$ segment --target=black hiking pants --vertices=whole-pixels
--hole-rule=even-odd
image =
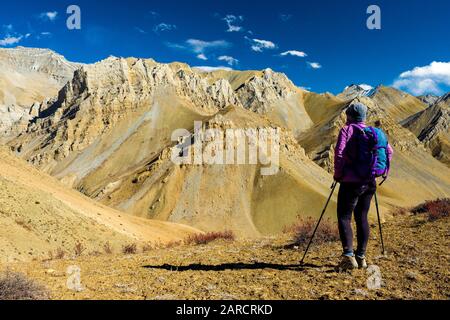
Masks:
[[[345,255],[353,254],[353,232],[351,222],[353,212],[354,214],[357,231],[357,248],[356,255],[361,256],[365,256],[369,235],[368,213],[370,208],[371,201],[376,191],[376,181],[366,183],[348,183],[344,182],[340,184],[337,207],[338,223],[340,237]]]

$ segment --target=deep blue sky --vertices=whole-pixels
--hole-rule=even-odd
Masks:
[[[3,42],[3,47],[25,46],[50,48],[64,55],[68,60],[88,63],[98,61],[111,55],[120,56],[150,57],[161,62],[182,61],[194,66],[228,66],[226,61],[218,61],[219,56],[227,55],[240,61],[232,67],[240,70],[269,68],[286,73],[298,86],[308,87],[317,92],[341,92],[346,85],[353,83],[380,84],[392,85],[401,73],[417,67],[427,67],[434,61],[450,63],[450,0],[396,0],[386,1],[370,0],[322,1],[276,0],[267,1],[239,0],[218,1],[210,0],[179,0],[149,1],[137,0],[117,1],[52,0],[29,1],[2,1],[0,16],[0,41],[9,38],[20,38],[19,42],[9,45]],[[447,64],[424,68],[425,74],[405,76],[404,89],[416,93],[449,91],[450,74],[446,73]],[[66,27],[66,7],[71,4],[79,4],[82,14],[82,30],[70,32]],[[381,6],[381,30],[367,30],[366,25],[366,9],[371,3]],[[209,41],[222,41],[210,48],[194,52],[193,47],[186,44],[187,39]],[[276,49],[265,49],[258,53],[251,49],[253,39],[268,40],[276,45]],[[228,14],[236,15],[237,20],[233,25],[242,27],[241,31],[227,33],[228,25],[223,19]],[[176,25],[176,29],[156,32],[152,29],[160,23]],[[279,56],[290,49],[305,52],[307,57]],[[40,14],[54,11],[59,12],[53,20]],[[315,62],[323,66],[318,69],[312,68],[309,62]],[[207,57],[207,61],[196,58],[201,52]],[[281,19],[280,14],[287,15],[289,19]],[[228,46],[222,46],[225,40]]]

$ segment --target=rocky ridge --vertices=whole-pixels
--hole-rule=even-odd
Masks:
[[[450,165],[450,159],[448,155],[450,148],[450,131],[449,127],[450,121],[450,93],[447,94],[437,99],[434,104],[433,104],[425,110],[413,115],[401,123],[403,126],[413,132],[417,137],[431,152],[433,156],[448,166]]]
[[[12,138],[27,129],[28,122],[49,106],[50,101],[57,93],[73,76],[74,71],[82,65],[80,64],[69,62],[62,56],[48,49],[41,49],[17,47],[13,49],[0,49],[0,139]]]

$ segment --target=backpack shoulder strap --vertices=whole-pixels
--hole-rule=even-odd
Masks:
[[[374,127],[370,126],[366,127],[369,129],[372,134],[375,141],[374,140],[374,145],[377,146],[379,139],[378,141],[378,136]]]

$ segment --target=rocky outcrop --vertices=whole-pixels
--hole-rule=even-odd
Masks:
[[[417,98],[421,101],[428,105],[429,106],[433,105],[433,104],[441,97],[430,94],[425,95],[419,96]]]
[[[342,93],[338,95],[338,99],[339,98],[343,100],[352,100],[359,97],[369,97],[373,95],[376,91],[377,89],[367,85],[363,85],[351,84],[351,85],[346,87]]]
[[[279,100],[286,99],[297,93],[297,89],[289,79],[284,74],[276,73],[270,69],[265,69],[261,77],[256,76],[250,79],[239,88],[236,91],[244,107],[255,112],[262,114],[268,112],[273,103]]]
[[[220,79],[212,82],[186,65],[177,63],[169,64],[160,64],[150,59],[143,59],[111,57],[96,64],[83,66],[75,72],[73,79],[64,86],[53,105],[40,112],[38,117],[30,124],[27,135],[35,137],[40,136],[41,145],[39,153],[30,149],[26,137],[19,138],[13,147],[25,153],[31,162],[41,167],[54,166],[56,162],[63,160],[73,152],[79,152],[93,144],[95,140],[107,133],[125,118],[131,115],[135,118],[142,116],[141,122],[147,121],[145,113],[154,109],[154,105],[170,96],[176,97],[172,102],[182,99],[182,105],[189,105],[190,112],[211,115],[230,105],[246,108],[260,114],[265,114],[277,124],[287,127],[297,134],[311,126],[312,122],[303,107],[300,92],[284,74],[276,73],[269,69],[263,71],[261,75],[253,77],[234,90],[226,79]]]
[[[414,115],[402,122],[403,126],[411,131],[431,152],[433,156],[450,167],[450,93],[448,93],[436,100],[434,104],[429,107],[425,110]]]
[[[289,129],[296,135],[298,135],[310,128],[313,123],[304,106],[302,91],[298,88],[289,80],[285,74],[275,72],[270,69],[264,69],[261,74],[253,76],[236,89],[236,93],[240,101],[245,108],[262,115],[266,115],[276,124]]]
[[[73,152],[82,151],[123,121],[131,121],[135,123],[137,131],[143,123],[152,120],[158,122],[155,118],[158,114],[157,105],[162,102],[174,103],[178,100],[192,112],[200,114],[212,114],[229,105],[241,105],[226,79],[210,84],[196,73],[192,72],[188,66],[176,64],[159,64],[150,59],[146,60],[133,58],[127,59],[111,57],[96,64],[84,66],[75,72],[73,79],[64,86],[53,105],[45,110],[31,123],[26,136],[20,138],[15,145],[16,149],[29,155],[29,160],[36,165],[43,167],[65,159]],[[34,137],[40,140],[39,152],[29,149],[29,137]],[[164,126],[164,123],[155,123],[154,126]],[[170,96],[177,97],[168,102]]]
[[[39,109],[43,108],[47,105],[47,101],[56,95],[59,90],[72,78],[75,70],[82,65],[68,62],[64,57],[50,50],[18,47],[13,49],[0,49],[0,141],[12,138],[25,130],[28,124],[37,114]]]
[[[33,48],[18,47],[11,49],[0,49],[0,63],[5,67],[14,68],[15,71],[25,74],[30,73],[35,73],[44,74],[49,78],[61,85],[63,85],[71,79],[75,70],[82,66],[82,64],[67,61],[62,55],[58,54],[51,50],[47,49]]]
[[[386,113],[390,115],[395,121],[399,122],[418,112],[423,111],[427,106],[426,104],[417,98],[407,93],[391,87],[380,85],[374,88],[364,85],[350,85],[340,94],[337,97],[342,100],[349,101],[360,98],[369,98],[373,101]]]

